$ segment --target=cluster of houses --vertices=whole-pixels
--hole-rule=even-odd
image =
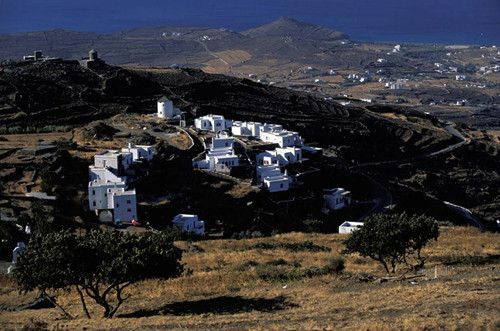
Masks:
[[[225,173],[229,173],[232,168],[239,165],[239,157],[235,154],[234,147],[234,138],[229,136],[225,131],[219,131],[212,139],[212,143],[210,144],[210,148],[206,153],[204,159],[193,161],[193,167],[197,169],[202,169]]]
[[[151,161],[154,156],[154,150],[152,146],[136,145],[129,144],[128,146],[119,150],[106,150],[94,156],[94,164],[89,167],[88,199],[89,203],[89,209],[95,212],[103,221],[105,217],[117,223],[130,222],[137,222],[137,200],[135,190],[128,189],[127,182],[127,176],[132,175],[131,166],[135,163],[141,163],[145,161]]]
[[[89,209],[95,212],[101,220],[107,221],[111,220],[115,223],[136,223],[138,218],[137,213],[137,204],[136,191],[128,189],[127,183],[127,179],[135,173],[131,169],[132,164],[139,164],[153,160],[155,152],[152,146],[130,144],[120,150],[106,150],[94,156],[94,164],[89,167],[89,178],[88,191]],[[179,214],[173,218],[172,224],[180,230],[198,235],[204,235],[205,231],[205,226],[204,221],[199,220],[197,215]]]
[[[281,168],[289,164],[302,161],[302,151],[303,141],[298,133],[284,129],[282,125],[256,122],[246,122],[229,120],[220,115],[209,114],[195,119],[195,127],[199,130],[216,132],[209,150],[206,153],[204,159],[193,161],[193,167],[200,169],[223,172],[228,172],[231,168],[239,165],[239,158],[234,151],[234,137],[228,135],[230,131],[233,136],[252,138],[280,146],[273,150],[262,152],[256,156],[256,178],[258,183],[263,184],[269,192],[287,191],[292,181],[291,177],[282,172]]]

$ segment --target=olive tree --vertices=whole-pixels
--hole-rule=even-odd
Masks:
[[[37,289],[42,292],[74,289],[78,292],[84,313],[90,319],[90,314],[87,308],[87,303],[89,299],[104,309],[103,316],[109,318],[114,316],[124,301],[128,299],[131,295],[125,295],[124,290],[133,283],[146,279],[157,278],[165,279],[178,276],[182,273],[183,269],[180,263],[181,251],[173,245],[174,235],[169,232],[149,233],[142,235],[134,235],[117,231],[91,230],[82,235],[66,231],[50,233],[44,236],[36,236],[30,241],[26,250],[21,254],[14,270],[14,276],[23,292]]]
[[[346,247],[344,253],[358,253],[363,256],[371,258],[381,263],[386,271],[394,273],[398,264],[404,264],[413,269],[424,267],[425,259],[421,253],[422,248],[431,240],[437,240],[439,233],[438,225],[435,219],[422,215],[407,215],[405,212],[400,214],[377,214],[368,219],[360,229],[354,232],[344,243]]]

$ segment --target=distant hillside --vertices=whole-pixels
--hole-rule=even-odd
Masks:
[[[240,33],[224,29],[161,26],[157,27],[147,27],[121,31],[110,34],[100,34],[88,32],[78,32],[59,29],[48,31],[0,35],[0,59],[20,59],[23,55],[30,54],[35,50],[42,50],[46,55],[68,59],[79,59],[94,47],[110,64],[133,64],[163,66],[179,65],[191,67],[201,67],[218,56],[212,52],[232,50],[243,50],[255,58],[271,55],[281,57],[304,57],[319,50],[322,46],[311,44],[315,42],[333,42],[346,37],[344,33],[287,18],[281,18],[276,21],[257,28]]]
[[[277,20],[259,27],[242,32],[242,34],[251,37],[271,36],[282,37],[289,37],[293,39],[297,39],[321,41],[329,41],[341,39],[347,39],[347,36],[343,33],[327,28],[303,22],[287,17],[282,17]]]
[[[197,116],[208,113],[219,113],[230,118],[282,123],[300,132],[308,141],[319,143],[325,147],[334,145],[342,149],[345,158],[376,160],[416,154],[435,149],[454,141],[453,137],[437,125],[433,119],[411,112],[405,114],[412,121],[403,121],[387,118],[362,107],[346,108],[337,103],[319,98],[306,93],[260,84],[223,75],[210,75],[194,69],[172,70],[156,73],[126,70],[118,67],[108,66],[97,71],[86,70],[75,61],[27,63],[22,62],[7,64],[0,67],[0,123],[12,127],[43,127],[49,125],[78,125],[124,112],[150,113],[154,111],[155,98],[164,93],[171,97],[185,110]]]

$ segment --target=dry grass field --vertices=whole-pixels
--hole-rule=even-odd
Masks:
[[[82,316],[76,293],[62,293],[59,302],[69,309],[75,320],[64,320],[56,309],[29,310],[16,312],[0,311],[0,325],[5,329],[18,329],[37,326],[52,329],[216,329],[364,329],[368,330],[403,329],[461,329],[492,330],[500,328],[500,242],[498,234],[482,233],[472,228],[443,228],[439,240],[428,247],[425,252],[429,257],[427,269],[420,277],[404,280],[381,282],[368,281],[369,275],[383,276],[381,268],[370,260],[355,256],[347,256],[344,273],[317,275],[303,271],[318,269],[326,265],[331,257],[340,256],[344,235],[291,233],[262,239],[204,241],[192,243],[178,242],[179,246],[185,250],[183,261],[188,272],[180,278],[167,281],[152,280],[136,285],[129,290],[132,296],[115,319],[108,320],[97,318],[89,320]],[[12,281],[4,277],[1,281],[0,306],[29,301],[35,294],[19,295]],[[268,244],[299,243],[310,241],[321,247],[329,247],[331,251],[293,251],[286,248],[251,247],[263,242]],[[94,314],[100,314],[99,308],[92,307]]]

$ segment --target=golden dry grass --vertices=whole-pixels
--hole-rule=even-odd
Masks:
[[[83,318],[76,293],[63,294],[59,300],[78,318],[68,321],[59,319],[60,315],[55,309],[0,313],[0,324],[5,328],[19,328],[31,324],[30,319],[47,322],[50,329],[162,329],[166,328],[185,329],[351,329],[381,330],[392,329],[477,329],[491,330],[499,328],[500,279],[498,259],[490,260],[491,256],[500,254],[499,234],[482,233],[472,228],[443,228],[440,238],[425,250],[429,257],[427,275],[416,279],[416,285],[405,281],[392,281],[383,283],[363,282],[359,280],[362,274],[383,275],[381,268],[370,260],[354,256],[346,256],[346,269],[342,275],[326,275],[283,282],[262,280],[259,276],[259,267],[270,268],[267,263],[281,259],[288,263],[284,268],[323,266],[331,256],[338,256],[343,248],[344,235],[291,233],[262,239],[201,241],[196,243],[178,242],[179,247],[187,250],[183,257],[186,268],[193,272],[189,275],[167,281],[154,280],[141,283],[130,289],[133,296],[124,306],[120,316],[111,320],[97,318],[90,320]],[[293,252],[281,249],[267,250],[247,248],[258,242],[297,243],[306,240],[331,248],[331,252]],[[0,304],[11,304],[19,299],[11,281],[3,279]],[[446,267],[442,261],[458,261],[455,265]],[[472,258],[477,265],[467,264]],[[99,313],[98,308],[92,307],[93,313]],[[20,298],[28,301],[27,295]],[[438,277],[434,279],[435,269]]]

